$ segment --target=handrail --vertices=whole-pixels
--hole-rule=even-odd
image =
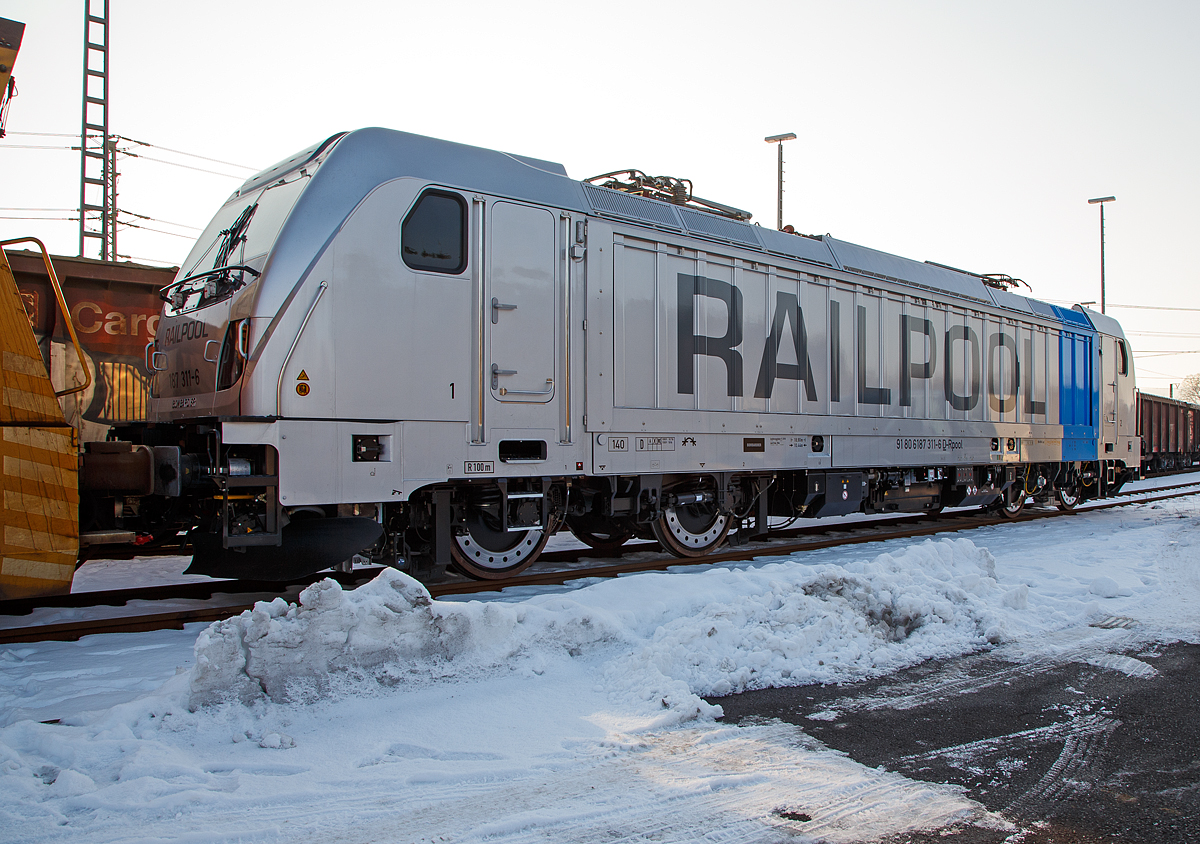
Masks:
[[[276,402],[276,416],[281,417],[281,407],[282,385],[285,372],[291,357],[307,324],[328,286],[327,281],[321,281],[315,296],[283,361],[277,381]]]
[[[483,196],[477,195],[472,198],[472,259],[474,266],[474,337],[476,360],[474,361],[476,394],[473,398],[471,444],[480,446],[485,440],[485,407],[486,375],[485,322],[484,309],[486,276],[485,271],[486,200]]]
[[[26,243],[34,243],[39,247],[50,280],[55,293],[58,304],[64,316],[67,330],[85,375],[85,383],[80,386],[55,392],[56,399],[67,395],[83,392],[91,386],[93,381],[91,371],[88,365],[76,333],[62,289],[45,246],[39,239],[32,237],[26,237],[0,241],[0,248],[11,245]]]
[[[572,322],[571,270],[572,262],[572,219],[568,213],[560,212],[561,228],[563,232],[562,248],[562,271],[564,338],[564,381],[565,385],[564,398],[564,435],[558,442],[563,445],[572,444],[572,418],[571,397],[572,359],[571,338],[573,329]]]

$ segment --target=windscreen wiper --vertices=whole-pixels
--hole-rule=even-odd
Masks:
[[[220,232],[222,239],[215,262],[217,264],[225,264],[239,243],[244,243],[246,239],[246,232],[259,204],[256,202],[246,208],[233,224],[227,229]]]
[[[192,274],[180,280],[163,287],[160,291],[160,298],[166,302],[172,302],[174,294],[184,285],[197,280],[215,276],[219,276],[228,283],[232,283],[231,274],[235,272],[249,272],[255,279],[261,275],[259,271],[247,265],[234,265],[220,267]],[[239,282],[236,287],[242,286]]]

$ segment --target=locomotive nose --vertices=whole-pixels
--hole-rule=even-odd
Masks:
[[[245,319],[220,322],[220,315],[202,314],[174,319],[167,317],[152,350],[148,348],[147,367],[155,379],[153,395],[162,401],[168,411],[176,411],[191,415],[197,411],[205,413],[217,412],[225,401],[218,395],[237,386],[245,369],[250,339],[250,321]]]
[[[181,401],[213,390],[215,383],[215,366],[220,326],[205,319],[164,316],[152,354],[148,356],[155,379],[153,394],[159,398],[169,400],[171,409],[187,407],[196,403]]]

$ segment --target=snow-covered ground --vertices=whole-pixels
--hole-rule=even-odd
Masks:
[[[933,828],[960,818],[1005,826],[959,791],[862,766],[785,724],[728,727],[704,697],[769,686],[835,682],[885,674],[926,659],[988,648],[1010,660],[1075,659],[1142,677],[1154,669],[1117,653],[1145,641],[1200,641],[1200,500],[1199,496],[959,534],[953,539],[880,543],[529,590],[433,601],[417,583],[393,571],[352,593],[327,580],[305,590],[299,608],[279,600],[224,622],[177,631],[93,636],[80,642],[0,646],[0,827],[5,841],[499,842],[868,840],[907,829]],[[1091,627],[1117,616],[1121,627]]]

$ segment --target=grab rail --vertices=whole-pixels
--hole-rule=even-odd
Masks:
[[[52,286],[59,306],[64,316],[67,330],[85,375],[85,381],[83,385],[55,392],[56,398],[85,391],[93,382],[91,371],[86,362],[82,348],[77,336],[62,289],[45,246],[39,239],[32,237],[26,237],[0,241],[0,247],[24,243],[34,243],[39,247]]]
[[[303,332],[316,307],[328,286],[326,280],[319,283],[317,292],[283,361],[278,377],[276,395],[276,416],[281,417],[281,407],[282,385],[287,366]]]

